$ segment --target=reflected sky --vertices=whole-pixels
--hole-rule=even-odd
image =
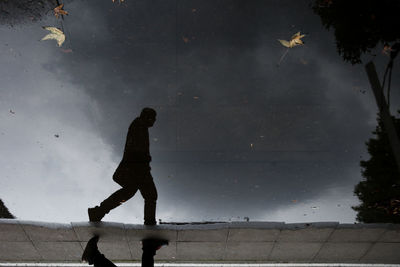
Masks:
[[[377,108],[363,65],[346,64],[337,53],[333,33],[325,30],[310,7],[310,1],[260,1],[126,0],[121,3],[109,1],[63,1],[69,14],[63,20],[55,18],[51,12],[40,21],[0,26],[1,91],[0,98],[0,165],[0,196],[13,214],[20,219],[67,222],[87,220],[87,207],[95,205],[120,187],[110,179],[122,156],[128,126],[146,105],[158,111],[157,122],[149,131],[152,157],[152,172],[159,194],[157,218],[163,221],[208,221],[251,220],[296,222],[315,221],[354,222],[356,213],[350,207],[358,204],[352,188],[362,179],[358,161],[369,158],[365,144],[375,128]],[[144,201],[139,194],[106,216],[105,221],[142,223]],[[276,39],[288,39],[298,31],[305,33],[305,45],[291,48],[278,67],[278,62],[286,50]],[[64,29],[66,40],[60,49],[54,41],[39,41],[47,33],[41,26],[54,26]],[[388,59],[377,47],[376,56],[366,55],[364,62],[374,59],[381,78]],[[399,102],[398,77],[394,75],[392,83],[392,113]]]

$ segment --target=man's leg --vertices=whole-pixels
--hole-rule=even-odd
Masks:
[[[82,261],[86,261],[89,265],[93,265],[93,263],[95,267],[116,267],[116,265],[114,264],[109,260],[102,254],[100,253],[98,249],[97,244],[99,237],[97,236],[93,236],[88,242],[83,253],[82,257]]]
[[[168,245],[168,241],[167,240],[155,239],[144,239],[146,240],[142,240],[142,251],[143,249],[142,258],[142,267],[154,267],[154,257],[156,254],[156,250],[160,249],[163,245]]]
[[[115,208],[120,205],[134,196],[137,190],[138,190],[136,185],[132,185],[130,186],[124,187],[120,189],[115,192],[100,204],[100,206],[97,206],[93,208],[89,208],[88,211],[89,216],[89,220],[94,222],[99,221],[111,210]]]
[[[156,215],[155,217],[156,209],[156,204],[158,196],[156,188],[152,178],[151,174],[148,174],[149,177],[147,177],[143,180],[139,186],[139,189],[144,199],[144,224],[147,225],[156,225]]]

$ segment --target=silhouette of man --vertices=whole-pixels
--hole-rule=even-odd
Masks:
[[[156,220],[155,216],[157,196],[157,191],[150,172],[150,164],[151,158],[149,150],[149,137],[148,128],[153,126],[156,119],[156,110],[146,107],[141,112],[140,117],[135,118],[131,124],[128,131],[123,157],[113,176],[113,180],[123,187],[115,192],[105,200],[98,206],[88,209],[89,220],[93,222],[99,221],[111,210],[133,197],[138,189],[144,198],[144,225],[156,225]]]
[[[99,236],[93,236],[88,242],[83,253],[82,257],[82,261],[86,261],[89,265],[93,265],[93,263],[95,267],[118,267],[109,260],[102,254],[98,251],[97,243],[99,239]],[[142,258],[142,262],[141,267],[154,267],[154,257],[156,254],[156,250],[160,249],[164,245],[168,245],[168,241],[160,239],[143,239],[142,242],[142,251],[143,249]]]

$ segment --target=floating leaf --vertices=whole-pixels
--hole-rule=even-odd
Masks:
[[[62,4],[60,5],[55,8],[54,9],[54,14],[58,19],[60,15],[68,15],[68,12],[62,9],[64,5],[65,4]]]
[[[65,36],[63,32],[59,29],[54,27],[42,27],[45,29],[51,32],[41,39],[42,41],[45,40],[49,40],[53,39],[56,40],[59,47],[62,45],[65,40]]]
[[[278,67],[279,66],[281,62],[288,52],[290,47],[291,48],[292,48],[299,45],[303,45],[304,44],[302,40],[300,39],[306,36],[299,33],[301,32],[298,32],[294,34],[289,41],[278,39],[279,42],[284,46],[288,48],[285,52],[281,57],[278,63]]]
[[[284,46],[290,48],[290,42],[285,40],[282,40],[278,39],[279,42]]]
[[[303,35],[298,32],[297,33],[293,35],[289,41],[278,39],[279,42],[284,46],[289,48],[293,48],[295,46],[304,44],[301,39],[302,38],[306,35],[303,34]]]

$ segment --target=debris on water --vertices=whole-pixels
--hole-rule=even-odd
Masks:
[[[278,39],[278,40],[283,46],[287,47],[287,49],[281,57],[277,65],[279,67],[281,62],[289,51],[289,49],[299,45],[303,45],[304,44],[302,40],[300,39],[302,38],[306,35],[302,34],[300,34],[300,32],[298,32],[294,34],[289,41]]]
[[[64,4],[62,4],[60,5],[55,8],[54,9],[54,14],[57,18],[58,20],[59,16],[65,15],[68,15],[68,12],[64,10],[63,9]]]
[[[60,50],[64,53],[72,53],[73,52],[72,49],[62,49]]]
[[[292,48],[299,45],[303,45],[304,44],[302,40],[300,39],[306,36],[299,33],[301,32],[298,32],[294,34],[289,41],[278,39],[279,42],[284,46],[288,48]]]
[[[59,47],[63,44],[65,40],[65,36],[63,32],[59,29],[55,27],[46,27],[48,26],[42,28],[45,29],[51,32],[51,33],[48,34],[41,39],[42,41],[45,40],[56,40]]]

